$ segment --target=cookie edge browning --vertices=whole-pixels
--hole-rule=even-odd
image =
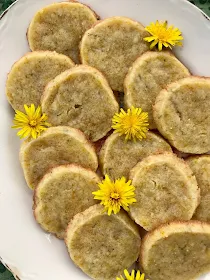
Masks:
[[[45,51],[39,50],[41,51],[28,52],[20,58],[12,65],[8,74],[7,73],[7,77],[5,87],[6,97],[8,102],[11,106],[13,110],[16,110],[11,102],[11,97],[8,93],[8,84],[10,76],[12,71],[17,71],[16,67],[20,67],[18,66],[25,61],[28,57],[32,57],[32,58],[38,55],[41,57],[48,56],[46,57],[51,57],[60,56],[58,57],[65,59],[63,60],[68,60],[70,67],[73,67],[75,66],[75,64],[71,58],[63,54],[58,53],[55,51]],[[72,68],[68,68],[70,69]]]
[[[159,121],[162,117],[162,112],[165,104],[169,99],[173,92],[177,90],[180,86],[188,84],[189,82],[196,81],[200,82],[201,81],[208,82],[210,88],[210,77],[198,76],[190,76],[185,78],[184,78],[172,83],[169,85],[159,93],[156,99],[155,103],[153,107],[153,117],[157,127],[159,131],[163,136],[165,138],[169,141],[170,144],[178,150],[185,153],[189,153],[189,151],[187,151],[183,149],[182,150],[173,143],[177,142],[173,140],[171,137],[168,132],[170,130],[163,129],[163,124]],[[190,154],[203,154],[209,151],[197,152],[190,150]]]
[[[128,90],[128,86],[135,75],[137,68],[141,66],[143,62],[148,61],[148,60],[151,56],[153,59],[158,57],[161,56],[169,57],[173,59],[176,64],[183,68],[183,72],[185,72],[186,76],[190,77],[191,75],[190,71],[171,51],[156,52],[152,51],[148,51],[144,53],[136,59],[130,68],[125,78],[124,83],[124,102],[125,106],[127,109],[131,107],[132,106],[131,97],[130,91]],[[151,127],[150,129],[155,129],[155,127]]]
[[[29,36],[30,38],[30,33],[33,26],[31,25],[34,24],[35,19],[37,15],[45,9],[49,7],[54,5],[67,4],[78,4],[78,6],[82,6],[88,8],[95,18],[97,23],[98,20],[100,20],[100,16],[88,5],[78,2],[80,1],[72,0],[66,0],[68,1],[64,1],[50,4],[38,10],[35,14],[31,20],[27,29],[26,36],[26,40],[27,38],[28,45],[31,51],[36,51],[31,46]],[[81,63],[81,58],[79,54],[80,61]]]
[[[43,138],[47,137],[51,134],[55,134],[54,135],[62,133],[66,134],[71,137],[75,138],[82,144],[87,147],[89,148],[87,149],[93,157],[94,162],[95,166],[93,170],[94,171],[96,171],[98,167],[98,160],[95,149],[91,142],[86,138],[83,132],[77,129],[66,126],[58,126],[56,127],[51,127],[49,128],[38,138],[30,141],[26,140],[23,142],[20,148],[19,157],[25,180],[29,188],[33,190],[36,186],[32,186],[26,171],[27,166],[25,160],[25,153],[27,153],[27,150],[33,142],[37,141],[40,137]],[[67,130],[69,131],[67,133],[66,129]]]
[[[36,212],[39,212],[40,208],[39,210],[38,208],[40,204],[40,200],[39,193],[40,189],[43,189],[43,184],[47,183],[52,179],[50,178],[56,174],[54,173],[60,172],[62,173],[66,171],[67,172],[68,171],[76,173],[81,173],[85,172],[85,176],[90,175],[93,179],[95,176],[96,181],[100,182],[100,178],[97,173],[88,168],[85,168],[79,165],[75,164],[68,164],[64,165],[59,165],[48,170],[48,171],[42,178],[39,182],[37,186],[35,187],[33,195],[33,205],[32,210],[33,208],[33,214],[36,221],[41,227],[45,232],[52,233],[43,227],[38,218],[39,214]],[[58,233],[53,233],[56,237],[60,239],[64,239],[64,236],[60,235],[56,234]]]
[[[147,273],[147,268],[148,254],[149,250],[155,243],[172,235],[178,233],[188,232],[191,233],[206,233],[210,235],[210,224],[203,222],[191,220],[186,222],[182,221],[175,221],[165,224],[161,225],[152,231],[149,232],[143,237],[140,249],[139,262],[139,267],[142,268],[145,273]],[[199,273],[198,276],[200,275]]]
[[[129,178],[135,186],[135,177],[138,176],[139,170],[139,169],[154,163],[160,162],[164,161],[169,163],[171,159],[172,160],[177,161],[177,166],[179,166],[179,168],[177,168],[181,174],[185,177],[188,188],[189,188],[192,200],[192,207],[194,203],[194,206],[191,211],[192,213],[191,217],[189,220],[192,218],[200,202],[200,189],[198,186],[196,178],[193,173],[188,164],[182,159],[176,156],[175,154],[167,152],[163,152],[165,153],[155,154],[151,155],[145,158],[134,166],[134,168],[130,170],[130,174]],[[131,216],[134,221],[136,219],[135,218],[132,213],[132,205],[130,211],[130,216]],[[146,231],[154,230],[154,228],[146,228],[141,225],[139,226],[143,227]],[[193,191],[192,187],[194,188],[197,187]]]
[[[107,152],[107,150],[109,146],[117,137],[124,137],[122,136],[121,136],[117,133],[113,132],[112,134],[107,137],[104,143],[101,148],[101,149],[99,153],[99,165],[103,175],[105,175],[104,168],[105,159]],[[171,147],[168,143],[162,136],[155,133],[153,132],[155,131],[149,131],[148,134],[150,134],[155,137],[156,137],[165,143],[171,151],[172,153],[172,149]],[[155,153],[152,155],[158,154],[160,153]],[[144,141],[143,139],[142,141]]]

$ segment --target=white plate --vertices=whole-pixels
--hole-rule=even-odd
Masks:
[[[13,63],[26,53],[29,50],[26,38],[26,31],[31,19],[37,10],[57,0],[18,0],[4,15],[0,21],[0,137],[0,257],[18,279],[25,280],[63,280],[72,279],[77,280],[90,279],[77,269],[70,260],[63,242],[50,235],[44,233],[35,222],[32,213],[32,192],[27,188],[19,162],[18,155],[20,142],[16,135],[16,131],[11,130],[12,120],[14,114],[7,102],[5,95],[5,83],[7,75]],[[198,75],[210,76],[210,22],[206,16],[198,9],[185,0],[82,0],[81,2],[87,4],[91,7],[103,18],[114,16],[127,16],[139,21],[146,25],[155,20],[167,20],[182,30],[185,40],[183,49],[177,49],[176,54],[189,68],[193,74]],[[205,280],[210,279],[210,274],[200,279]]]

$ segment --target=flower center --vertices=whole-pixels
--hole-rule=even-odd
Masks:
[[[130,116],[126,118],[125,117],[124,123],[127,128],[131,128],[137,124],[137,121],[136,116]]]
[[[158,35],[159,40],[164,41],[166,41],[170,39],[170,35],[169,32],[168,32],[165,30],[160,29],[157,35]]]
[[[114,200],[118,200],[120,197],[121,196],[117,193],[111,193],[110,197]]]
[[[37,125],[37,121],[35,120],[31,120],[29,123],[30,126],[35,127]]]

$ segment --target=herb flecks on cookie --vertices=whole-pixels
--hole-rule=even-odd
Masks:
[[[51,125],[47,122],[47,118],[48,118],[46,114],[42,114],[40,105],[36,108],[38,109],[36,109],[34,104],[31,104],[31,106],[27,106],[25,103],[24,107],[26,114],[18,110],[14,111],[16,112],[13,122],[15,124],[11,127],[16,129],[20,129],[17,134],[21,139],[24,138],[31,138],[31,137],[35,139],[40,136],[41,132],[42,132],[47,129]]]
[[[152,22],[151,21],[150,25],[145,28],[151,35],[152,36],[146,37],[143,39],[151,44],[150,49],[153,49],[157,44],[158,46],[158,50],[162,52],[163,47],[173,49],[171,48],[177,45],[178,46],[182,46],[182,42],[180,42],[184,39],[180,30],[172,25],[168,26],[168,25],[167,21],[161,22],[160,23],[157,19],[156,23]]]
[[[113,213],[116,214],[120,211],[121,207],[125,210],[129,212],[129,205],[135,202],[136,202],[135,195],[134,190],[135,192],[135,187],[131,184],[131,180],[130,179],[127,183],[125,177],[123,177],[114,181],[111,180],[108,175],[106,175],[104,180],[100,183],[98,185],[100,189],[98,191],[94,192],[93,191],[94,199],[101,200],[101,204],[105,206],[105,211],[107,211],[109,216]]]

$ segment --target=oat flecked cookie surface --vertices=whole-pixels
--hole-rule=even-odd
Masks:
[[[129,68],[138,56],[149,50],[149,45],[142,39],[148,35],[148,34],[140,23],[125,17],[112,17],[101,21],[85,33],[82,39],[80,47],[80,52],[83,65],[84,64],[88,64],[100,70],[106,77],[112,89],[118,91],[123,91],[123,83]]]
[[[24,173],[25,178],[28,185],[31,189],[34,189],[45,174],[50,169],[56,166],[61,165],[74,163],[90,169],[94,171],[97,169],[98,165],[97,157],[94,149],[90,143],[86,138],[82,132],[76,129],[68,127],[62,126],[52,127],[47,129],[41,136],[34,140],[30,141],[25,141],[22,145],[20,151],[20,160]]]
[[[187,222],[173,222],[162,226],[147,234],[144,238],[142,242],[140,257],[140,263],[141,267],[148,277],[148,279],[163,280],[167,279],[172,280],[187,280],[198,279],[199,276],[210,270],[210,225],[206,223],[202,223],[197,221],[191,221]]]
[[[111,134],[106,140],[100,152],[99,159],[103,174],[107,174],[113,179],[117,179],[123,176],[127,178],[129,177],[129,173],[132,168],[140,161],[144,158],[150,155],[158,153],[168,152],[172,152],[170,145],[161,137],[152,132],[147,132],[147,138],[140,141],[125,141],[125,136],[120,136],[116,133]]]
[[[145,111],[149,113],[149,128],[152,129],[157,128],[153,118],[153,106],[156,98],[160,91],[168,85],[180,79],[190,76],[189,70],[170,52],[154,52],[150,51],[145,53],[140,57],[136,60],[130,69],[124,83],[124,99],[126,107],[129,108],[132,106],[141,108]]]
[[[98,280],[114,280],[118,275],[123,274],[123,270],[130,267],[138,258],[140,245],[141,241],[137,225],[128,217],[127,213],[123,211],[115,215],[108,216],[104,211],[104,208],[100,205],[95,205],[86,210],[82,213],[76,215],[70,223],[67,230],[65,241],[71,258],[74,263],[88,275],[93,279]]]
[[[29,45],[32,51],[39,50],[45,50],[56,51],[59,53],[65,54],[73,59],[75,63],[79,63],[79,44],[82,37],[86,30],[88,30],[91,26],[97,22],[97,17],[95,13],[87,6],[77,2],[68,2],[54,3],[50,5],[45,7],[38,11],[32,20],[28,29],[28,34],[27,34]]]
[[[158,129],[163,136],[178,150],[185,153],[203,154],[210,151],[210,112],[209,108],[210,100],[210,78],[198,77],[188,77],[172,84],[167,87],[167,89],[162,90],[156,99],[153,114]]]
[[[37,221],[41,226],[45,230],[56,235],[58,238],[64,238],[65,232],[68,224],[73,217],[78,213],[82,212],[91,206],[97,203],[93,197],[92,192],[97,190],[100,180],[96,173],[92,171],[76,165],[63,165],[54,168],[47,172],[40,182],[35,190],[34,197],[34,215]]]
[[[137,224],[141,225],[145,230],[149,231],[165,223],[175,220],[186,221],[191,219],[200,201],[200,190],[197,184],[196,179],[188,165],[181,159],[171,153],[162,153],[164,154],[150,156],[144,159],[133,168],[130,173],[130,178],[135,188],[135,197],[137,202],[130,206],[130,214]]]
[[[203,221],[206,222],[210,222],[210,155],[203,155],[201,156],[194,156],[190,157],[186,160],[196,177],[199,186],[201,191],[201,201],[197,209],[193,218],[197,220]]]
[[[94,142],[104,137],[111,129],[113,115],[118,112],[119,106],[112,91],[103,75],[96,69],[86,65],[80,65],[72,68],[59,75],[46,86],[41,102],[42,106],[42,111],[47,114],[49,122],[54,126],[61,125],[65,125],[77,128],[83,131],[88,138]]]
[[[45,87],[50,80],[54,79],[58,75],[64,71],[74,66],[73,61],[68,57],[64,55],[55,52],[45,51],[35,52],[29,53],[24,56],[13,65],[7,79],[6,86],[6,90],[7,98],[13,109],[22,111],[24,108],[24,104],[29,106],[33,103],[37,107],[40,103],[40,99]]]

